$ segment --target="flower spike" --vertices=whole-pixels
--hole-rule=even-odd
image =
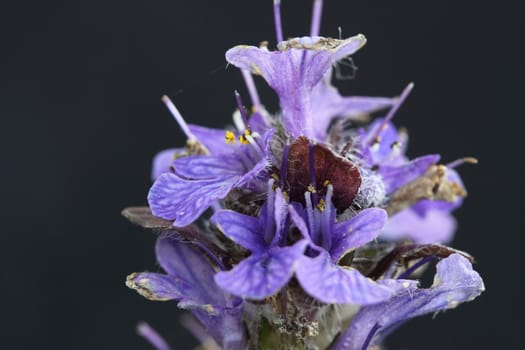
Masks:
[[[438,154],[424,154],[412,159],[407,156],[408,133],[393,124],[393,118],[413,88],[413,83],[408,84],[399,97],[343,96],[331,81],[340,78],[336,69],[367,42],[364,35],[335,39],[320,36],[323,0],[313,0],[309,36],[284,39],[281,17],[281,0],[272,0],[277,44],[273,51],[264,43],[259,46],[238,45],[228,50],[225,55],[227,61],[241,70],[251,102],[251,108],[245,108],[239,92],[235,90],[234,128],[223,130],[188,124],[166,95],[162,99],[188,138],[185,147],[166,149],[155,156],[152,174],[154,181],[148,194],[148,207],[134,207],[124,210],[123,215],[134,223],[161,234],[156,245],[157,262],[164,272],[131,273],[125,284],[149,300],[172,302],[191,313],[193,324],[186,323],[205,349],[254,350],[281,348],[291,349],[350,350],[381,349],[386,336],[410,318],[449,309],[478,296],[485,289],[481,277],[472,269],[472,256],[442,244],[452,240],[457,224],[452,212],[462,204],[467,193],[457,169],[461,164],[478,162],[473,158],[462,158],[443,165]],[[260,75],[277,94],[280,109],[275,113],[268,112],[260,100],[252,74]],[[145,323],[138,331],[159,350],[169,350],[168,345]],[[434,283],[428,288],[421,288],[416,279],[430,263],[437,263]],[[383,117],[372,119],[373,113],[389,108]]]

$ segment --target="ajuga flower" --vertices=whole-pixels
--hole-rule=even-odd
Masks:
[[[239,93],[235,92],[237,109],[233,114],[235,129],[219,130],[188,124],[167,96],[162,98],[188,138],[185,147],[164,150],[154,158],[152,176],[154,181],[148,196],[149,207],[131,207],[122,213],[134,223],[161,233],[156,244],[157,260],[165,273],[140,272],[128,276],[127,285],[148,299],[158,301],[177,301],[179,307],[190,311],[195,319],[185,322],[201,341],[204,349],[305,349],[360,350],[381,348],[386,336],[410,318],[449,309],[478,296],[484,289],[482,278],[472,269],[472,256],[441,244],[451,242],[456,224],[451,212],[462,204],[467,191],[456,169],[458,165],[475,160],[465,158],[443,165],[438,154],[423,155],[410,160],[406,155],[408,135],[395,127],[393,118],[414,86],[410,83],[398,97],[342,96],[331,83],[334,67],[361,48],[367,41],[362,33],[346,39],[333,39],[319,36],[322,0],[315,0],[310,36],[283,40],[279,1],[273,1],[278,42],[274,51],[266,44],[259,46],[236,46],[226,52],[226,61],[242,71],[252,103],[252,108],[245,109]],[[261,76],[278,95],[280,110],[272,115],[262,106],[252,75]],[[169,347],[155,331],[143,323],[138,331],[158,349],[165,350]],[[420,287],[416,279],[429,263],[436,263],[434,282],[428,289]],[[382,113],[379,117],[367,124],[371,113]]]

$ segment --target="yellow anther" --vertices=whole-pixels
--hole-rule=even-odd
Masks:
[[[287,192],[283,191],[282,193],[284,198],[286,202],[289,202],[289,194]]]
[[[277,181],[281,180],[280,179],[279,175],[276,173],[272,173],[271,176],[271,178]]]
[[[239,141],[240,143],[245,145],[249,144],[249,142],[245,135],[239,135]]]
[[[225,134],[225,142],[228,144],[235,143],[235,135],[234,133],[230,131],[226,131]]]
[[[394,141],[391,145],[391,149],[399,149],[401,147],[401,143],[398,141]]]
[[[251,136],[252,134],[251,130],[249,129],[245,129],[244,131],[244,135],[247,136]]]
[[[323,184],[324,187],[326,187],[331,184],[330,180],[326,179],[325,179],[322,184]]]
[[[326,206],[326,202],[322,199],[320,199],[318,204],[317,205],[317,209],[322,212],[325,210]]]
[[[309,184],[307,188],[308,191],[312,193],[316,193],[316,191],[315,187],[311,184]]]

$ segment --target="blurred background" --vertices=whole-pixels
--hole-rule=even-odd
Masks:
[[[197,343],[180,325],[176,303],[150,303],[123,285],[127,273],[157,269],[153,249],[155,235],[128,223],[119,213],[125,206],[146,204],[152,155],[161,149],[184,145],[185,138],[159,99],[167,93],[190,122],[218,127],[228,124],[235,105],[232,91],[237,88],[249,101],[239,72],[233,67],[225,68],[224,51],[237,44],[257,44],[264,39],[275,45],[272,1],[184,1],[166,0],[60,1],[2,0],[0,7],[0,103],[2,230],[1,236],[1,348],[10,349],[151,349],[135,332],[137,322],[144,319],[161,332],[176,349],[189,349]],[[522,230],[518,229],[518,175],[522,166],[517,152],[522,146],[517,132],[519,87],[518,80],[523,39],[517,39],[524,22],[502,2],[436,0],[378,1],[326,1],[321,34],[338,38],[339,25],[344,38],[362,32],[369,38],[366,46],[352,57],[359,68],[356,78],[339,84],[346,94],[396,96],[412,80],[417,86],[394,120],[410,131],[409,156],[438,152],[445,163],[464,156],[476,156],[480,161],[478,166],[465,165],[459,169],[470,195],[456,214],[460,226],[453,245],[474,255],[487,290],[479,299],[433,318],[429,316],[409,322],[389,339],[392,349],[519,349],[518,339],[521,321],[523,289],[519,284],[522,275]],[[312,1],[282,0],[283,29],[285,37],[308,35]],[[256,80],[270,111],[278,109],[273,94],[260,79]]]

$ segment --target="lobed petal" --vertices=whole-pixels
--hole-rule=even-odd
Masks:
[[[292,246],[283,248],[277,247],[273,247],[263,254],[253,255],[242,261],[231,270],[226,272],[220,272],[215,275],[215,282],[224,290],[239,297],[260,300],[277,293],[289,280],[292,276],[298,260],[302,255],[306,244],[303,240]]]
[[[440,156],[436,154],[434,155],[428,155],[419,157],[414,159],[409,162],[399,166],[384,166],[380,167],[378,172],[382,177],[386,186],[386,192],[391,193],[413,180],[423,175],[431,165],[435,164],[440,160]]]
[[[179,300],[184,297],[185,294],[192,291],[191,285],[184,281],[164,274],[143,272],[144,273],[134,273],[128,276],[125,284],[130,288],[135,290],[147,299],[155,301]]]
[[[209,155],[194,155],[180,158],[174,161],[173,166],[176,174],[187,179],[211,179],[219,177],[233,176],[240,176],[244,174],[245,168],[242,162],[236,154],[232,153],[228,154],[224,154],[208,156]]]
[[[451,241],[456,230],[457,224],[455,218],[448,211],[432,209],[428,209],[421,215],[411,208],[408,208],[392,216],[387,222],[381,233],[381,238],[395,241],[405,239],[409,239],[418,244],[435,243],[447,243]]]
[[[367,41],[362,34],[345,40],[328,39],[317,37],[296,38],[279,44],[280,51],[271,52],[264,48],[259,48],[251,46],[237,46],[227,51],[226,56],[227,61],[239,68],[249,70],[255,74],[261,75],[267,82],[279,95],[284,127],[292,136],[297,137],[303,135],[314,138],[314,127],[312,117],[310,96],[312,88],[322,79],[333,63],[357,51]]]
[[[438,262],[433,285],[427,289],[418,289],[413,282],[407,281],[406,288],[402,289],[391,299],[382,303],[363,307],[354,318],[349,328],[336,342],[331,349],[336,350],[361,350],[366,348],[370,345],[378,344],[381,340],[391,329],[395,328],[408,319],[426,314],[433,313],[453,308],[464,302],[471,301],[484,291],[484,284],[478,273],[473,270],[470,262],[464,257],[458,254],[454,254]]]
[[[387,215],[385,210],[378,208],[370,208],[362,211],[356,216],[346,221],[336,223],[333,231],[332,240],[332,247],[330,251],[330,254],[333,260],[337,261],[350,251],[359,247],[373,240],[379,235],[387,220]]]
[[[197,310],[193,311],[193,315],[202,323],[208,332],[222,349],[235,350],[246,350],[247,337],[242,317],[243,316],[242,311],[243,311],[242,304],[237,305],[239,306],[223,310],[219,315],[214,315],[203,311]]]
[[[265,250],[266,244],[263,237],[264,227],[262,227],[264,221],[261,222],[261,219],[241,214],[231,210],[221,210],[213,215],[212,221],[225,235],[238,244],[254,253],[261,253]]]
[[[155,182],[151,188],[148,195],[148,202],[153,214],[167,220],[175,220],[174,226],[182,227],[190,224],[198,218],[215,200],[224,198],[234,186],[239,177],[225,177],[203,180],[185,180],[172,173],[164,173]]]
[[[188,126],[191,132],[200,143],[205,146],[211,155],[216,155],[228,153],[232,153],[232,146],[225,143],[225,130],[221,129],[217,129],[209,128],[197,125],[189,124]]]
[[[151,177],[154,182],[161,174],[162,174],[170,171],[170,167],[174,164],[173,163],[177,156],[182,155],[186,152],[183,148],[171,148],[159,152],[155,155],[153,161]]]
[[[384,301],[390,298],[393,293],[389,288],[379,284],[364,276],[358,271],[352,268],[342,267],[333,262],[326,251],[322,251],[317,257],[311,258],[304,256],[301,259],[296,270],[296,276],[304,290],[313,297],[325,303],[334,304],[350,304],[365,305],[372,304]]]
[[[379,110],[394,105],[396,98],[370,97],[355,96],[345,97],[341,96],[336,88],[331,85],[324,79],[312,88],[311,98],[312,116],[315,127],[315,138],[320,141],[324,141],[329,126],[334,117],[342,117],[350,119],[359,117]]]

